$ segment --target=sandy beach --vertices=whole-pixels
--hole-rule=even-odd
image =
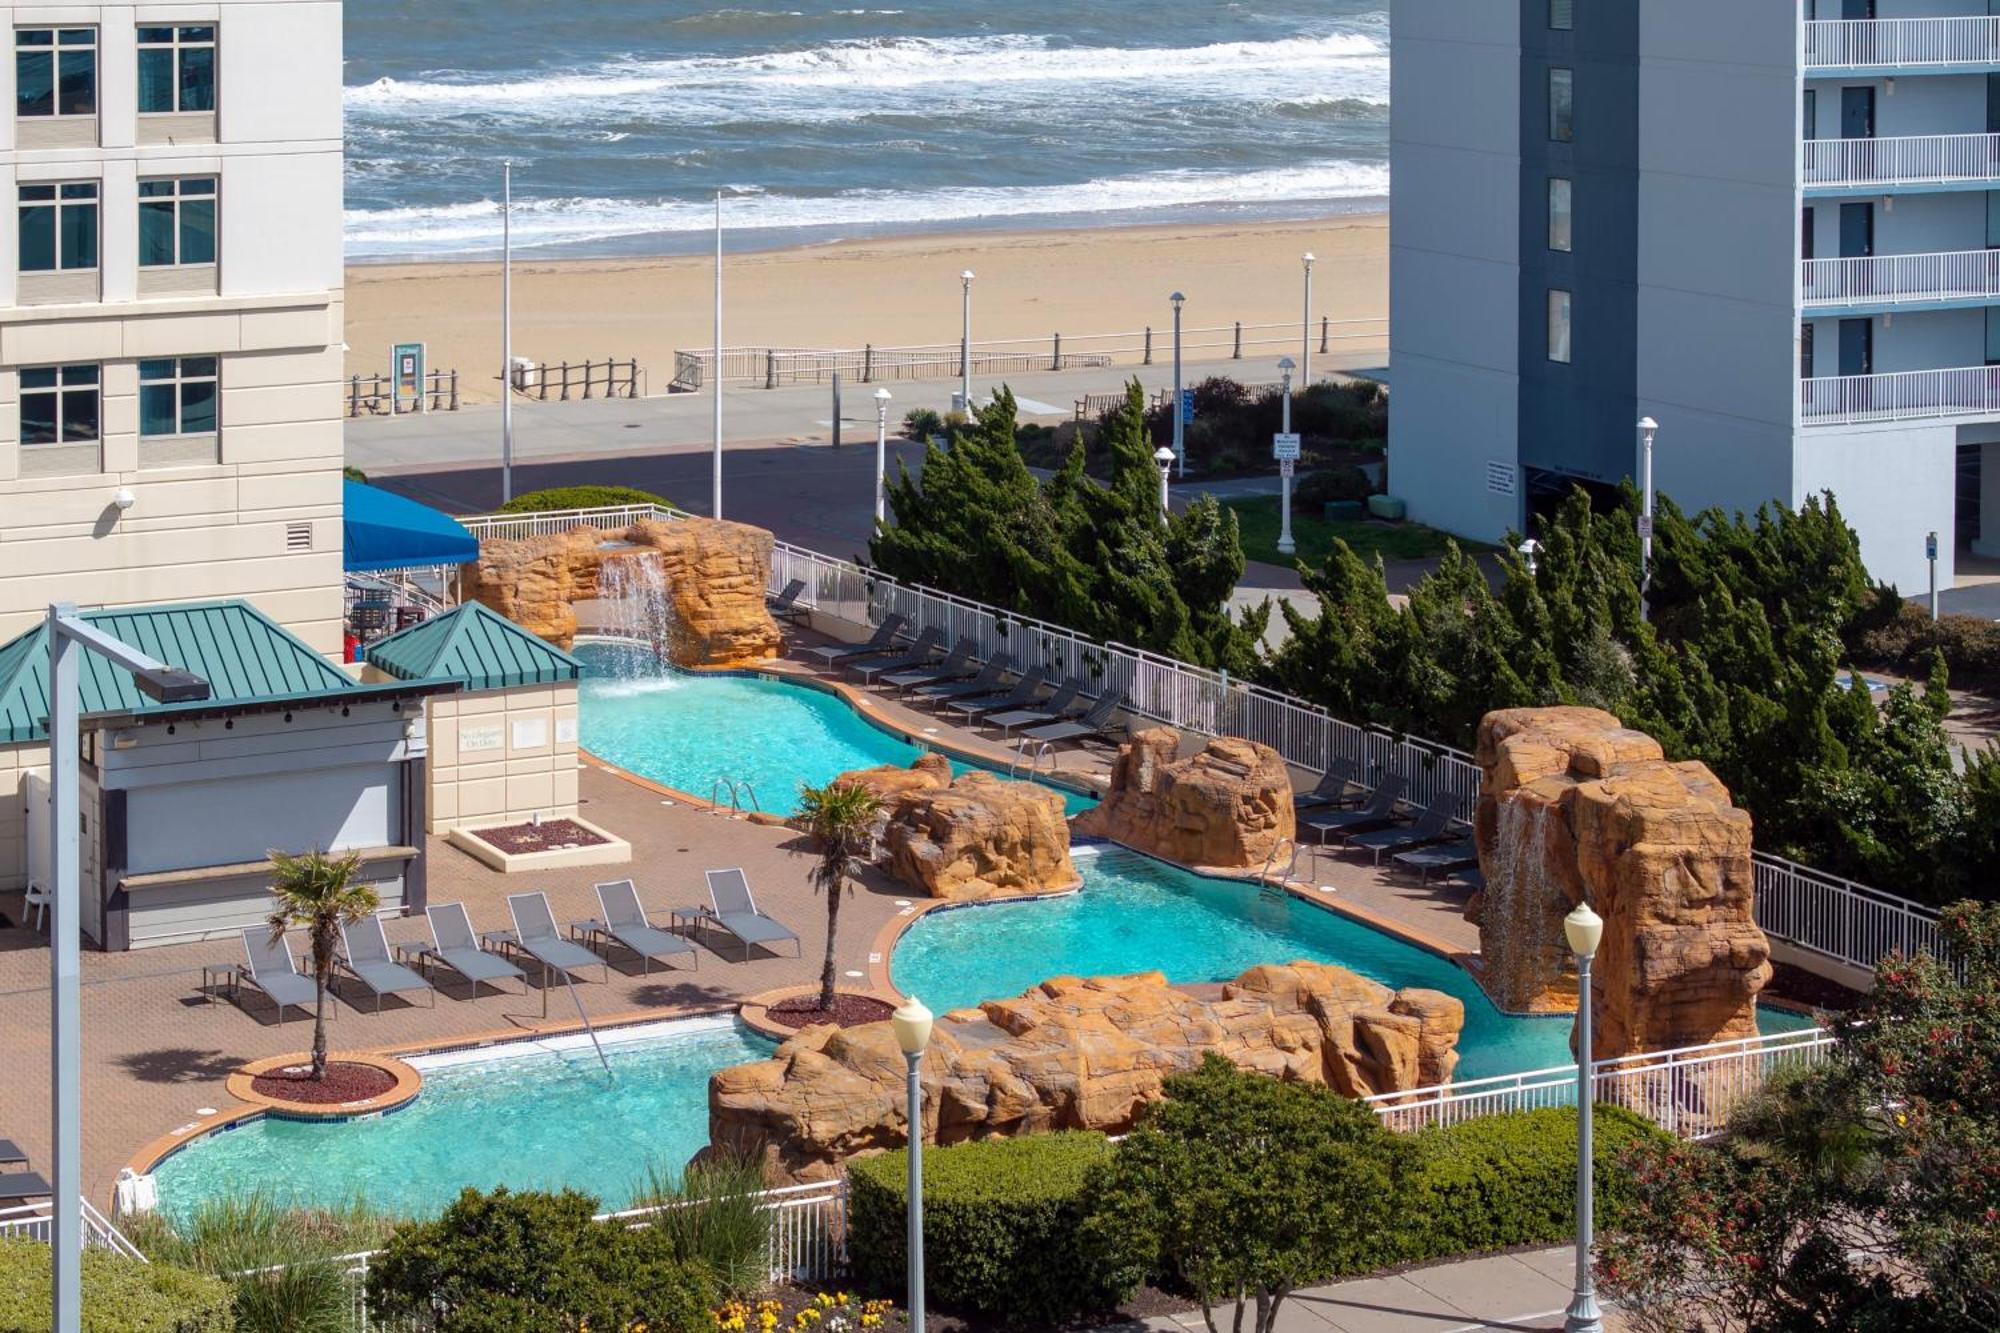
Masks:
[[[1168,295],[1183,291],[1188,329],[1299,321],[1302,296],[1301,255],[1316,253],[1314,318],[1383,320],[1387,313],[1387,214],[1355,213],[1305,221],[890,237],[726,257],[727,344],[827,348],[956,344],[960,325],[960,272],[974,270],[974,339],[1065,339],[1066,350],[1092,350],[1084,336],[1135,332],[1150,324],[1163,341],[1172,321]],[[661,392],[672,375],[673,351],[708,347],[712,336],[712,260],[678,258],[515,262],[515,354],[541,363],[637,357],[651,392]],[[422,340],[433,368],[458,369],[466,402],[492,401],[499,364],[500,266],[489,262],[349,266],[346,307],[349,374],[384,373],[393,343]]]

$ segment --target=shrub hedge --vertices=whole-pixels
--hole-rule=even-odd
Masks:
[[[1933,653],[1943,656],[1951,686],[1990,690],[2000,683],[2000,623],[1973,615],[1947,614],[1933,622],[1921,601],[1903,599],[1890,590],[1878,590],[1873,603],[1858,616],[1848,644],[1860,666],[1900,672],[1921,679],[1928,676]]]
[[[99,1249],[89,1249],[82,1256],[83,1294],[82,1327],[86,1333],[230,1333],[235,1327],[232,1290],[225,1281],[176,1267],[130,1260]],[[21,1240],[0,1240],[0,1333],[45,1333],[52,1325],[49,1250],[43,1243]]]
[[[924,1153],[925,1269],[927,1295],[942,1307],[1041,1327],[1074,1314],[1113,1307],[1123,1294],[1106,1286],[1105,1275],[1075,1241],[1081,1228],[1083,1186],[1093,1169],[1108,1159],[1113,1148],[1102,1135],[1080,1131],[963,1143]],[[858,1284],[885,1295],[906,1290],[907,1153],[900,1151],[850,1162],[850,1257]]]
[[[634,505],[656,504],[673,507],[673,502],[665,497],[635,488],[615,485],[577,485],[538,490],[518,495],[501,506],[500,512],[524,513]]]

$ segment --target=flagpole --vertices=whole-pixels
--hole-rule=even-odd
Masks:
[[[503,164],[503,190],[502,211],[503,233],[503,306],[502,311],[503,333],[503,361],[501,382],[502,406],[502,442],[501,497],[503,505],[512,499],[513,423],[512,388],[513,363],[511,313],[511,161]]]
[[[722,517],[723,407],[723,254],[722,193],[718,191],[715,198],[715,275],[714,343],[711,369],[713,380],[713,441],[711,515],[718,520]]]

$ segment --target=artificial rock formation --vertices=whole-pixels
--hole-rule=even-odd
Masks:
[[[1585,898],[1605,921],[1604,938],[1592,970],[1595,1007],[1594,1056],[1604,1058],[1756,1035],[1755,999],[1771,975],[1768,942],[1753,918],[1752,821],[1703,763],[1667,763],[1657,742],[1600,710],[1568,707],[1495,711],[1480,723],[1476,755],[1483,774],[1475,831],[1486,884],[1466,913],[1481,928],[1482,982],[1502,1007],[1521,1012],[1575,1007],[1575,973],[1563,936],[1562,918]]]
[[[961,901],[1065,892],[1082,883],[1069,855],[1070,834],[1060,794],[1038,783],[1006,780],[976,769],[956,779],[946,788],[917,792],[902,799],[885,832],[891,870],[898,879],[930,897]]]
[[[923,795],[945,788],[952,783],[951,763],[943,754],[925,753],[907,767],[890,765],[846,772],[835,778],[832,784],[859,786],[872,792],[882,804],[886,815],[892,818],[904,798]]]
[[[618,562],[655,560],[666,599],[664,636],[672,661],[681,666],[741,666],[777,656],[782,646],[778,628],[765,606],[774,538],[768,531],[742,524],[688,517],[674,522],[643,521],[619,533],[586,528],[537,537],[482,542],[479,562],[465,567],[466,594],[541,637],[567,648],[577,634],[576,602],[597,599],[605,566]]]
[[[1221,999],[1203,1000],[1169,986],[1158,972],[1090,979],[1055,977],[1023,995],[943,1016],[924,1059],[924,1131],[933,1144],[1068,1129],[1127,1132],[1170,1074],[1193,1069],[1209,1051],[1271,1076],[1329,1085],[1350,1096],[1406,1090],[1448,1079],[1464,1014],[1458,1000],[1430,990],[1394,991],[1330,965],[1303,962],[1255,968],[1222,988]],[[783,1044],[770,1059],[721,1070],[710,1078],[710,1149],[760,1157],[772,1184],[831,1179],[844,1159],[904,1145],[905,1063],[887,1021],[842,1030],[827,1026],[807,1029]]]
[[[1074,820],[1076,833],[1103,837],[1185,865],[1238,869],[1262,866],[1280,843],[1296,833],[1292,782],[1283,758],[1270,747],[1236,737],[1217,737],[1188,759],[1176,758],[1182,741],[1178,731],[1163,727],[1140,732],[1119,750],[1108,793],[1099,805]]]

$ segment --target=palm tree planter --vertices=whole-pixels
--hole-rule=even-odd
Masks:
[[[818,858],[809,876],[814,887],[825,899],[827,911],[826,946],[818,995],[809,1007],[806,996],[773,1005],[769,1016],[788,1026],[801,1026],[810,1021],[850,1023],[886,1018],[893,1007],[871,997],[837,994],[836,961],[839,914],[842,896],[853,891],[853,880],[882,809],[881,799],[864,785],[835,781],[820,787],[802,786],[796,824],[814,841]]]
[[[297,856],[274,850],[269,854],[276,876],[270,888],[277,901],[269,921],[274,943],[293,927],[306,929],[310,943],[310,964],[315,987],[315,1007],[310,1080],[324,1083],[327,1069],[326,1004],[335,962],[335,947],[340,928],[373,915],[381,905],[374,886],[354,882],[361,863],[358,852],[335,857],[317,849]]]

